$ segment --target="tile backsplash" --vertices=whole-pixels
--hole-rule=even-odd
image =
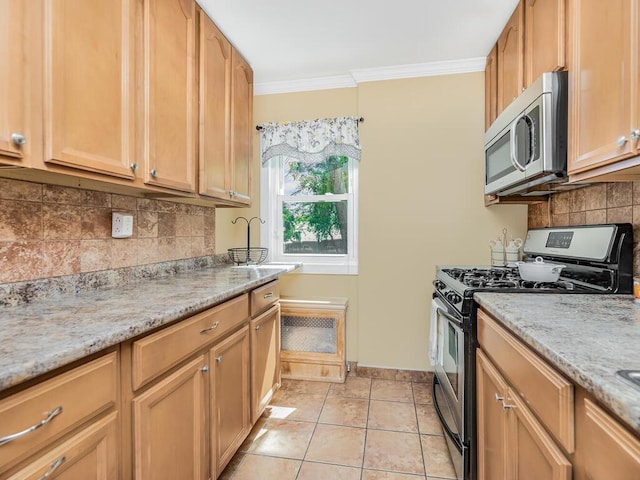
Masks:
[[[570,191],[551,195],[549,202],[530,205],[528,211],[528,228],[534,228],[552,226],[562,226],[607,223],[632,223],[634,228],[634,275],[640,275],[640,182],[617,182],[613,183],[600,183]]]
[[[215,254],[215,208],[183,204],[164,200],[151,199],[0,178],[0,283],[8,283],[178,260]],[[113,211],[133,214],[134,220],[133,237],[125,239],[111,239],[111,215]]]

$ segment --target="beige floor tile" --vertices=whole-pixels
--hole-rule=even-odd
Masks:
[[[246,451],[253,454],[265,455],[297,459],[303,459],[312,436],[315,427],[314,423],[292,421],[286,420],[272,419],[274,420],[267,420],[261,428],[260,433],[256,435],[253,441],[248,447]]]
[[[413,383],[412,385],[414,401],[417,404],[433,404],[432,395],[431,383]]]
[[[342,397],[327,397],[319,419],[319,423],[359,427],[365,428],[367,424],[367,419],[369,400],[365,399]]]
[[[233,480],[295,480],[302,461],[281,458],[277,458],[257,455],[246,455],[244,459],[237,469]]]
[[[372,382],[371,395],[371,399],[404,402],[413,402],[413,394],[412,387],[410,382],[400,382],[387,380],[373,379]]]
[[[263,417],[273,419],[275,418],[311,422],[317,422],[323,407],[326,396],[315,394],[304,394],[287,391],[280,391],[272,400],[264,412]]]
[[[312,438],[305,460],[329,463],[350,466],[361,467],[364,453],[365,436],[366,430],[362,428],[318,424]]]
[[[327,395],[331,383],[327,382],[305,381],[299,380],[282,379],[282,390],[298,393]]]
[[[257,437],[265,434],[263,428],[267,420],[266,418],[262,417],[257,420],[256,423],[247,437],[241,445],[238,451],[242,452],[246,452]]]
[[[365,468],[404,473],[411,473],[421,475],[425,474],[419,435],[410,433],[375,430],[368,429],[367,434],[364,463]]]
[[[430,476],[434,476],[450,478],[455,478],[456,476],[446,442],[445,438],[441,436],[422,435],[421,440],[424,452],[426,473]]]
[[[221,474],[217,480],[231,480],[241,462],[243,461],[246,454],[241,452],[239,452],[234,455]]]
[[[434,406],[429,404],[416,404],[416,409],[420,434],[425,434],[442,435],[443,433],[441,425]]]
[[[367,470],[363,470],[362,480],[423,480],[425,479],[424,475],[417,475],[400,473],[392,472],[379,471],[375,470]]]
[[[360,468],[309,462],[304,461],[298,475],[297,480],[361,480],[361,470]]]
[[[345,383],[340,384],[336,383],[331,385],[329,389],[329,396],[342,396],[368,399],[370,395],[371,385],[371,378],[362,377],[348,376],[346,379]]]
[[[371,400],[367,428],[374,429],[398,431],[414,433],[418,433],[418,425],[416,419],[416,413],[414,403],[393,402],[376,400]]]

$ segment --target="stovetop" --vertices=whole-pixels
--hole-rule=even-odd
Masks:
[[[443,272],[472,290],[478,288],[495,290],[508,289],[520,290],[525,289],[556,290],[565,291],[569,291],[581,288],[571,281],[567,280],[560,280],[556,282],[538,282],[523,280],[520,276],[517,267],[473,267],[469,268],[457,267],[451,268],[442,268]]]

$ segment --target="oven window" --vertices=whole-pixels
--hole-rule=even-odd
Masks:
[[[444,358],[444,370],[456,397],[458,397],[458,376],[459,372],[458,357],[458,335],[451,323],[447,323],[447,346]]]

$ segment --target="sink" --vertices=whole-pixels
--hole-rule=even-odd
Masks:
[[[640,388],[640,370],[620,370],[615,373],[621,377],[631,383],[635,386]]]

